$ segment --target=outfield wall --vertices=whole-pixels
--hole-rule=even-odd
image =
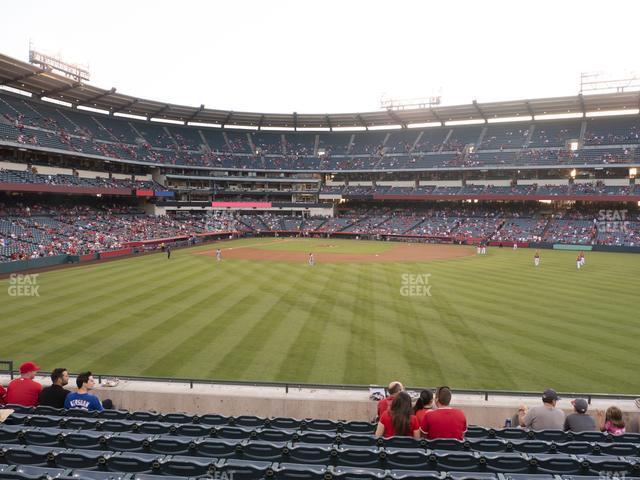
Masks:
[[[265,417],[324,418],[336,420],[355,420],[372,421],[376,415],[376,402],[369,399],[369,388],[350,388],[276,385],[268,386],[206,383],[202,384],[179,381],[166,382],[135,380],[120,380],[117,386],[111,388],[99,383],[94,392],[102,399],[111,398],[117,408],[131,410],[152,410],[164,413],[175,412],[185,412],[195,414],[216,413],[229,416],[254,415]],[[454,393],[452,405],[464,411],[470,424],[496,428],[503,428],[505,419],[513,417],[519,404],[534,406],[541,405],[541,397],[530,394],[466,393]],[[632,398],[599,398],[592,398],[589,412],[594,416],[597,409],[605,409],[615,404],[624,411],[628,432],[639,432],[640,411]],[[563,394],[558,406],[568,413],[574,410],[569,402],[573,397]],[[51,383],[47,377],[39,377],[39,381],[44,385]],[[9,380],[8,376],[0,376],[0,383],[6,385]],[[74,383],[73,379],[67,389]]]

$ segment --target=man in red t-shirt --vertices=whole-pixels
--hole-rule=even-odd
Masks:
[[[467,423],[466,418],[462,410],[456,409],[449,406],[451,399],[451,390],[447,387],[440,387],[436,394],[436,403],[437,409],[427,412],[422,421],[421,428],[422,433],[427,439],[448,438],[457,439],[462,441],[467,428]]]
[[[0,405],[4,405],[5,401],[6,391],[2,385],[0,385]]]
[[[24,362],[20,367],[20,377],[10,382],[7,389],[6,400],[6,404],[15,404],[29,407],[37,405],[39,395],[42,389],[42,385],[34,380],[36,373],[41,368],[32,362]]]
[[[389,384],[388,388],[389,396],[384,398],[378,402],[377,407],[377,411],[378,419],[380,419],[383,413],[388,410],[391,404],[398,393],[404,390],[403,384],[398,381],[394,381]]]

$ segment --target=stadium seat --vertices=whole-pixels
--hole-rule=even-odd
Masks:
[[[338,427],[338,423],[334,421],[326,419],[307,419],[301,424],[301,428],[305,430],[311,430],[332,432],[336,432]]]
[[[236,427],[223,426],[219,428],[216,428],[213,434],[216,437],[226,439],[244,440],[250,438],[256,434],[256,430]]]
[[[499,478],[496,474],[492,473],[484,472],[446,472],[445,479],[458,480],[499,480]]]
[[[465,449],[465,444],[459,440],[453,439],[434,439],[426,442],[426,448],[436,450],[461,451]]]
[[[140,453],[131,452],[127,452],[108,457],[106,460],[106,469],[110,471],[134,473],[151,473],[160,469],[160,461],[163,457],[160,455]]]
[[[207,457],[226,458],[235,456],[237,451],[242,449],[242,441],[237,440],[209,439],[205,439],[196,443],[192,455]]]
[[[25,418],[23,424],[26,425],[36,427],[59,427],[61,422],[60,417],[46,416],[29,416]]]
[[[579,459],[573,456],[565,455],[549,454],[551,455],[535,455],[531,456],[530,463],[533,472],[538,473],[543,473],[555,475],[570,474],[579,474],[584,470]]]
[[[385,448],[383,456],[386,467],[390,469],[413,470],[434,470],[429,460],[429,457],[426,451],[420,449],[402,448]]]
[[[100,449],[106,448],[107,440],[111,435],[107,433],[94,431],[82,431],[78,432],[72,431],[74,432],[66,432],[63,436],[63,445],[68,448]]]
[[[380,469],[370,468],[362,469],[362,468],[343,466],[337,466],[332,469],[332,479],[351,480],[370,480],[385,479],[385,471]]]
[[[398,449],[408,448],[425,449],[427,444],[427,440],[418,440],[411,437],[393,437],[389,438],[383,439],[383,446],[386,448],[400,448]]]
[[[128,413],[127,419],[134,421],[141,422],[150,422],[159,421],[162,416],[160,413],[148,411],[136,411]]]
[[[198,423],[214,426],[222,426],[227,425],[229,421],[229,417],[224,416],[215,414],[207,414],[197,418]]]
[[[141,473],[135,473],[133,474],[128,474],[127,480],[186,480],[189,478],[182,476],[164,475],[160,475]],[[198,478],[209,478],[211,477],[204,476]]]
[[[60,477],[59,476],[60,480],[75,480],[79,479],[96,480],[123,480],[128,477],[128,474],[119,472],[109,472],[90,470],[73,470],[71,476]]]
[[[611,441],[619,443],[633,443],[640,444],[640,433],[627,433],[620,435],[615,435],[611,436]]]
[[[497,473],[528,473],[530,468],[528,459],[523,455],[519,453],[481,453],[479,460],[479,465],[482,470]]]
[[[142,433],[160,435],[167,434],[175,430],[175,427],[171,424],[155,422],[144,422],[140,423],[136,423],[131,430],[137,433]]]
[[[600,443],[593,446],[593,453],[595,454],[610,455],[615,456],[638,457],[640,456],[640,444],[635,443]],[[586,451],[581,453],[587,453]]]
[[[16,414],[27,414],[31,413],[36,409],[33,407],[27,407],[22,405],[12,404],[7,404],[3,407],[6,409],[10,409],[14,410],[14,414],[12,414],[12,416]]]
[[[3,459],[6,463],[16,465],[26,465],[49,466],[55,457],[56,453],[63,451],[63,449],[57,448],[32,446],[12,445],[6,446],[6,444],[2,450]]]
[[[570,442],[558,443],[552,444],[552,449],[559,453],[568,454],[578,455],[583,454],[589,454],[593,451],[594,447],[591,443],[587,442],[572,441]]]
[[[295,430],[290,430],[262,429],[257,431],[255,436],[255,440],[263,441],[278,442],[287,442],[291,441],[298,440],[298,436]]]
[[[465,438],[471,439],[474,438],[489,438],[489,430],[483,427],[477,426],[469,426],[465,434]]]
[[[275,429],[296,430],[300,429],[301,421],[297,419],[284,417],[274,417],[276,418],[266,419],[265,424],[266,427]]]
[[[22,436],[23,432],[30,429],[29,427],[25,427],[21,425],[14,425],[0,424],[0,444],[9,443],[20,443],[20,439]]]
[[[33,415],[41,415],[62,416],[66,416],[66,410],[43,405],[38,405],[33,410]]]
[[[244,416],[232,417],[229,420],[229,425],[244,427],[254,428],[263,427],[265,424],[265,418],[261,417],[246,415],[242,415]]]
[[[575,474],[590,475],[599,475],[600,478],[633,476],[635,477],[640,476],[640,465],[637,458],[632,462],[621,457],[602,455],[596,456],[580,456],[581,466],[581,472]]]
[[[163,475],[169,475],[187,477],[196,477],[209,474],[212,470],[212,466],[219,459],[211,458],[207,458],[184,456],[172,456],[161,460],[159,466],[159,472]]]
[[[281,442],[278,443],[274,442],[252,441],[245,441],[236,452],[241,453],[241,458],[247,460],[252,460],[276,462],[280,462],[282,458],[282,453],[287,443]]]
[[[279,463],[279,464],[272,466],[273,476],[273,480],[325,480],[325,474],[327,471],[327,467],[320,465],[315,465],[291,463]]]
[[[105,464],[106,460],[115,455],[114,452],[94,450],[73,449],[75,450],[66,450],[58,453],[54,459],[56,466],[73,469],[87,469],[89,470],[96,469]]]
[[[335,435],[331,433],[321,432],[301,432],[298,436],[297,442],[309,444],[320,444],[327,445],[335,443],[336,439]]]
[[[22,480],[58,478],[64,475],[67,471],[66,469],[21,465],[9,467],[6,471],[2,471],[2,466],[0,466],[0,478],[9,480],[10,479]],[[13,470],[9,470],[10,467]]]
[[[104,431],[115,432],[132,432],[135,424],[135,422],[132,422],[120,420],[106,420],[98,422],[97,429]],[[83,428],[81,427],[75,427],[78,428]]]
[[[69,417],[82,418],[96,418],[101,417],[101,412],[84,410],[82,409],[70,409],[65,411],[65,416]]]
[[[186,438],[179,438],[168,436],[163,436],[161,437],[153,438],[149,440],[147,449],[150,453],[170,455],[189,455],[196,450],[196,439]]]
[[[528,440],[526,441],[512,441],[511,444],[514,451],[526,453],[548,453],[552,445],[549,442],[532,440]]]
[[[383,443],[376,437],[371,435],[353,434],[348,434],[344,435],[340,435],[337,441],[339,444],[347,446],[365,446],[369,447],[376,446]]]
[[[468,452],[431,451],[427,456],[432,469],[443,471],[476,471],[479,467],[479,460],[475,453]],[[505,456],[509,454],[501,454]]]
[[[331,461],[332,450],[332,446],[322,445],[297,443],[284,449],[282,457],[285,463],[303,463],[328,465]]]
[[[183,413],[170,413],[162,415],[161,421],[174,424],[182,424],[193,423],[198,418],[191,415]]]
[[[76,417],[68,418],[61,419],[60,423],[60,427],[65,429],[80,430],[93,430],[102,429],[102,422],[97,419],[82,418]]]
[[[107,436],[105,446],[112,451],[133,452],[143,452],[148,448],[150,436],[143,434],[135,434],[126,432],[128,433]]]
[[[561,430],[542,430],[538,431],[528,431],[528,436],[532,439],[545,441],[550,442],[550,441],[559,442],[565,442],[569,439],[567,433]]]
[[[569,434],[571,441],[582,442],[603,442],[607,441],[607,434],[600,432],[595,431],[591,432],[585,432],[573,433]]]
[[[491,430],[488,437],[493,437],[505,439],[516,440],[520,439],[523,440],[528,438],[527,431],[519,428],[504,428],[506,429]]]
[[[63,436],[58,429],[40,428],[35,429],[29,429],[22,432],[22,441],[28,445],[34,445],[58,447],[63,445]]]
[[[380,468],[385,460],[386,455],[380,455],[384,451],[378,447],[347,447],[349,448],[339,447],[334,449],[332,454],[333,464],[339,466],[348,466],[362,468]]]
[[[503,440],[497,439],[475,439],[465,441],[465,444],[467,444],[469,450],[481,452],[503,452],[507,451],[507,446],[512,444]]]
[[[210,436],[214,431],[214,427],[202,425],[194,424],[181,424],[177,425],[172,425],[172,428],[170,428],[171,435],[182,436],[195,437]]]
[[[438,472],[434,471],[412,470],[395,469],[389,471],[388,478],[395,480],[442,480],[442,475]]]
[[[339,426],[339,431],[349,434],[349,433],[358,434],[372,434],[375,432],[376,424],[368,422],[358,421],[353,421],[351,422],[346,422],[340,425]]]

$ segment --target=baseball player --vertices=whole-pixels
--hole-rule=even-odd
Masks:
[[[222,259],[222,256],[221,249],[219,248],[217,249],[216,250],[216,258],[219,263]]]
[[[309,255],[308,262],[309,266],[314,266],[315,264],[315,259],[313,253],[310,253]]]
[[[539,250],[536,250],[534,257],[534,266],[537,267],[539,266],[540,262],[540,257]]]

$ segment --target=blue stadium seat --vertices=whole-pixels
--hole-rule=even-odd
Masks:
[[[640,444],[640,433],[624,433],[626,434],[618,435],[612,435],[610,439],[614,442],[625,443],[635,443]]]
[[[351,422],[346,422],[339,425],[339,431],[346,433],[361,434],[372,434],[375,432],[376,424],[370,422],[358,421],[353,421]]]
[[[95,411],[91,411],[80,409],[70,409],[65,411],[65,417],[86,418],[96,418],[100,417],[100,412]]]
[[[544,441],[565,442],[569,439],[567,433],[561,430],[541,430],[539,431],[528,431],[528,435],[530,439],[540,440]]]
[[[432,469],[443,471],[475,471],[479,469],[479,459],[475,453],[469,452],[431,451],[428,455],[428,459]],[[509,454],[501,454],[505,456]]]
[[[21,437],[22,439],[22,433],[27,430],[29,430],[29,427],[25,427],[21,425],[14,425],[0,424],[0,444],[9,443],[19,443]]]
[[[526,453],[549,453],[551,446],[550,442],[541,441],[533,440],[528,440],[526,441],[512,441],[511,444],[514,451]]]
[[[172,424],[156,422],[144,422],[133,425],[132,431],[138,433],[142,433],[160,435],[167,434],[176,430]]]
[[[61,418],[52,416],[30,416],[23,420],[24,425],[36,427],[59,427],[61,422]]]
[[[594,432],[589,432],[569,433],[568,435],[571,441],[588,442],[603,442],[607,441],[607,436],[604,432],[592,431]]]
[[[61,420],[60,425],[61,428],[77,430],[95,430],[101,428],[101,420],[96,419],[74,417],[72,418],[65,418]]]
[[[149,411],[136,411],[128,413],[127,419],[135,421],[144,422],[150,422],[159,421],[162,416],[160,413]]]
[[[251,438],[257,432],[253,429],[248,429],[237,427],[224,426],[215,429],[214,434],[217,438],[230,439],[243,440]]]
[[[34,407],[27,407],[22,405],[12,404],[7,404],[3,407],[6,409],[10,409],[14,410],[14,414],[12,414],[12,416],[16,414],[28,414],[34,411]]]
[[[635,443],[600,443],[594,445],[593,450],[594,454],[610,455],[615,456],[640,457],[640,444]]]
[[[332,432],[336,432],[338,427],[338,423],[334,421],[326,419],[306,419],[301,425],[301,429]]]
[[[559,453],[568,454],[578,455],[585,454],[589,454],[593,452],[594,447],[591,443],[587,442],[577,441],[570,441],[572,442],[556,443],[552,444],[552,449]]]
[[[64,449],[48,447],[13,445],[5,445],[2,450],[2,457],[6,463],[16,465],[25,465],[48,466],[52,463],[55,458],[55,454],[65,450]]]
[[[214,427],[204,425],[192,424],[178,424],[180,425],[175,425],[170,429],[171,435],[184,436],[195,437],[210,436],[214,431]]]
[[[97,429],[105,431],[114,432],[132,432],[134,428],[135,422],[120,420],[103,420],[98,423]],[[81,427],[75,427],[78,428],[83,428]]]
[[[296,419],[292,418],[282,417],[274,417],[276,418],[267,419],[265,422],[265,426],[268,426],[268,428],[280,429],[291,430],[296,430],[300,429],[301,424],[301,420]]]
[[[469,426],[465,434],[465,438],[471,439],[472,438],[489,438],[489,430],[483,427],[477,426]]]
[[[125,420],[129,417],[129,412],[125,410],[105,409],[97,414],[97,416],[104,419],[121,420]],[[93,412],[88,412],[91,413]]]
[[[636,476],[640,476],[640,465],[637,458],[632,461],[628,460],[623,457],[601,455],[596,456],[581,456],[581,474],[586,475],[598,475],[602,478]]]
[[[413,470],[434,470],[429,460],[429,457],[426,451],[420,449],[404,448],[385,448],[383,456],[386,467],[390,469]]]
[[[171,456],[160,461],[159,468],[159,472],[163,475],[169,475],[187,477],[196,477],[209,474],[212,471],[213,465],[219,459],[211,458],[207,458],[184,456]]]
[[[123,480],[128,477],[128,474],[119,472],[109,472],[90,470],[76,470],[78,469],[72,471],[72,473],[70,476],[60,477],[61,480],[76,480],[80,479],[85,480]]]
[[[460,451],[465,450],[465,444],[459,440],[453,439],[436,439],[432,440],[428,440],[426,444],[426,448],[436,450]]]
[[[523,440],[528,438],[527,431],[519,428],[507,428],[503,429],[495,430],[490,430],[489,437],[493,437],[505,439],[516,440],[521,439]]]
[[[0,465],[0,478],[8,480],[13,479],[19,480],[44,479],[58,478],[63,476],[67,471],[66,469],[62,469],[46,467],[42,467],[22,465],[8,467],[7,465],[5,472]]]
[[[411,437],[390,437],[392,438],[383,439],[383,446],[386,448],[407,448],[426,449],[427,441],[423,439],[422,440],[418,440]]]
[[[66,410],[48,406],[40,405],[33,408],[33,414],[38,415],[64,416],[66,415]]]

